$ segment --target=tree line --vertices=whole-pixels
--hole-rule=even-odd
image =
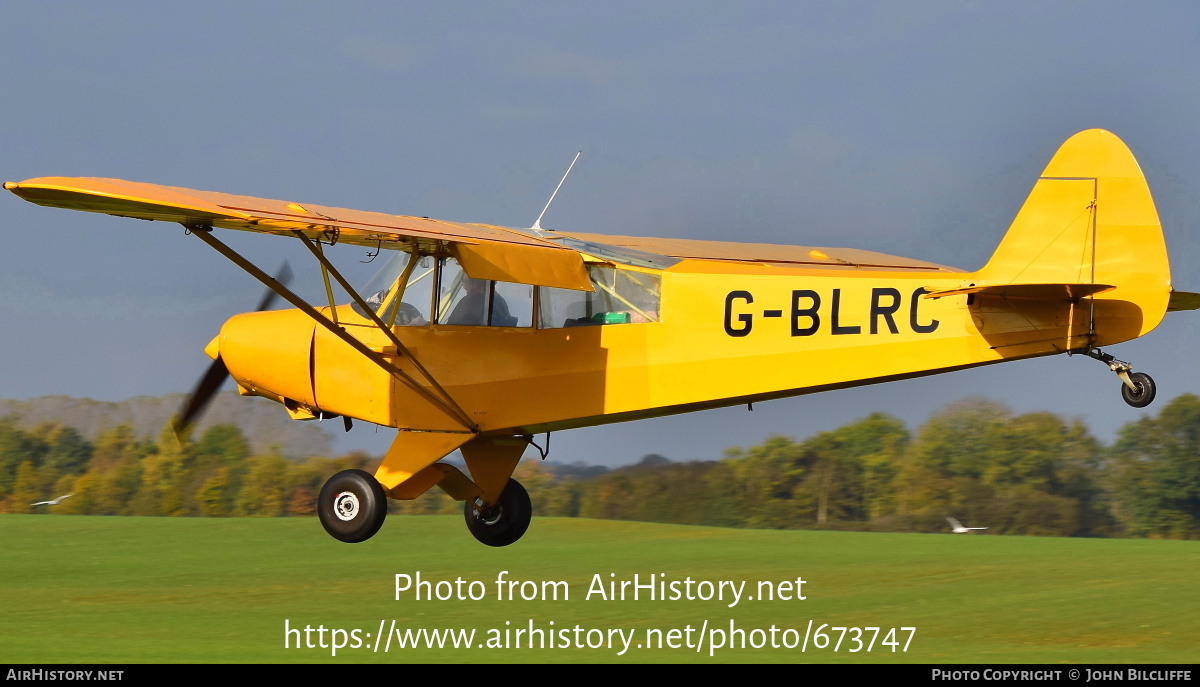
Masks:
[[[946,530],[948,516],[997,534],[1200,538],[1200,397],[1186,394],[1164,405],[1158,413],[1124,425],[1111,446],[1105,446],[1079,421],[1048,412],[1017,414],[999,403],[973,398],[945,407],[912,433],[902,422],[881,412],[802,440],[776,435],[753,447],[729,449],[719,461],[672,462],[660,456],[648,456],[636,465],[610,470],[524,461],[515,475],[529,491],[538,515],[632,520],[748,528],[814,528],[929,532]],[[130,426],[118,426],[89,442],[70,427],[50,423],[29,431],[17,428],[14,418],[0,419],[0,511],[18,513],[50,509],[30,504],[58,495],[74,494],[51,509],[56,513],[189,516],[310,516],[322,483],[337,470],[371,467],[373,460],[361,453],[293,461],[273,454],[252,455],[244,436],[235,425],[215,425],[194,441],[179,442],[167,428],[156,441],[137,439]],[[462,505],[435,489],[415,501],[391,502],[394,513],[460,513]]]
[[[27,513],[48,507],[31,505],[53,496],[72,495],[53,507],[53,513],[107,515],[204,516],[274,516],[314,514],[316,497],[327,477],[343,469],[364,468],[372,459],[358,452],[337,458],[312,457],[302,461],[288,460],[276,454],[252,455],[245,437],[235,424],[212,425],[197,441],[180,443],[168,425],[156,441],[138,438],[130,424],[117,425],[89,443],[72,427],[48,423],[27,432],[18,428],[13,417],[0,419],[0,512]]]

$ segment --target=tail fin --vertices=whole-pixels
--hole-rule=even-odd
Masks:
[[[986,266],[976,274],[979,283],[991,285],[1026,284],[1102,284],[1116,287],[1095,295],[1094,345],[1107,344],[1134,338],[1150,331],[1160,322],[1166,310],[1171,291],[1170,272],[1162,230],[1146,180],[1128,147],[1114,133],[1094,128],[1072,136],[1056,152]]]

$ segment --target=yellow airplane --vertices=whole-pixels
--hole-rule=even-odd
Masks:
[[[1135,408],[1149,405],[1156,392],[1151,378],[1099,349],[1152,331],[1167,311],[1200,308],[1200,294],[1173,291],[1161,226],[1144,176],[1127,146],[1107,130],[1088,130],[1071,137],[1055,154],[986,266],[973,272],[861,250],[582,234],[407,217],[106,179],[45,177],[3,186],[33,204],[179,223],[293,305],[291,309],[244,313],[230,318],[204,351],[216,362],[180,420],[185,426],[228,374],[242,393],[277,400],[296,420],[344,416],[400,430],[374,474],[347,470],[331,477],[320,493],[317,510],[324,528],[339,541],[356,542],[370,538],[384,522],[388,499],[414,499],[436,485],[464,504],[466,524],[477,540],[494,547],[512,544],[526,532],[533,511],[526,490],[510,477],[523,453],[537,435],[549,432],[726,406],[933,374],[1022,358],[1065,353],[1097,357],[1120,377],[1122,398]],[[298,238],[312,253],[324,279],[328,303],[312,306],[216,238],[215,227]],[[395,251],[379,273],[360,290],[350,285],[324,254],[336,242]],[[471,477],[439,460],[460,449]],[[336,303],[333,281],[349,294],[351,303]]]

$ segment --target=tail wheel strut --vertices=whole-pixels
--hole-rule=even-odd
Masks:
[[[1148,374],[1139,372],[1132,372],[1132,364],[1117,359],[1112,355],[1104,353],[1098,348],[1087,349],[1085,354],[1107,365],[1122,381],[1121,394],[1124,401],[1129,405],[1136,408],[1144,408],[1151,404],[1155,398],[1156,388],[1154,381]]]

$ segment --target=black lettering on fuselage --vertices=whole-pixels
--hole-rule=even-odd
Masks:
[[[882,317],[886,322],[889,331],[893,334],[899,334],[893,315],[901,307],[901,295],[897,289],[888,287],[873,288],[870,311],[870,334],[878,334],[878,318]],[[885,296],[891,296],[891,303],[887,306],[881,305],[881,298]]]
[[[743,323],[741,327],[734,327],[732,311],[734,299],[742,299],[748,304],[753,303],[753,297],[748,291],[738,290],[729,293],[725,300],[725,308],[724,327],[727,334],[732,337],[745,337],[751,332],[753,326],[752,315],[745,313],[737,316],[737,321]]]
[[[821,302],[820,296],[814,290],[792,290],[792,303],[791,336],[809,336],[817,332],[820,326],[820,317],[818,312]],[[808,308],[800,308],[800,302],[804,298],[811,299],[812,305]],[[810,326],[800,327],[799,323],[802,318],[807,318],[810,322]]]
[[[929,291],[923,288],[917,288],[913,293],[911,297],[910,312],[910,326],[915,333],[930,333],[936,330],[940,322],[935,319],[925,326],[918,323],[918,307],[921,300],[921,296]]]
[[[857,334],[861,333],[861,326],[855,325],[840,325],[841,289],[834,288],[832,296],[832,312],[831,316],[832,334],[836,335],[853,334]]]
[[[822,297],[817,291],[810,289],[798,289],[791,292],[790,328],[792,337],[809,336],[819,333],[822,322]],[[899,289],[892,287],[872,287],[868,312],[869,334],[880,334],[884,327],[892,334],[900,334],[896,315],[903,306],[903,295]],[[753,295],[747,290],[736,290],[728,293],[725,299],[724,328],[727,335],[733,337],[746,337],[753,329],[755,315],[750,312],[734,313],[736,304],[750,305],[755,302]],[[856,324],[843,324],[842,288],[833,288],[830,294],[830,309],[829,313],[830,333],[836,335],[862,334],[864,326]],[[931,319],[925,324],[920,323],[919,312],[922,295],[929,292],[924,288],[917,288],[911,295],[908,324],[912,332],[924,334],[936,331],[940,324],[939,320]],[[782,317],[784,310],[764,309],[760,312],[764,318]],[[849,314],[861,316],[862,310],[850,307]]]

